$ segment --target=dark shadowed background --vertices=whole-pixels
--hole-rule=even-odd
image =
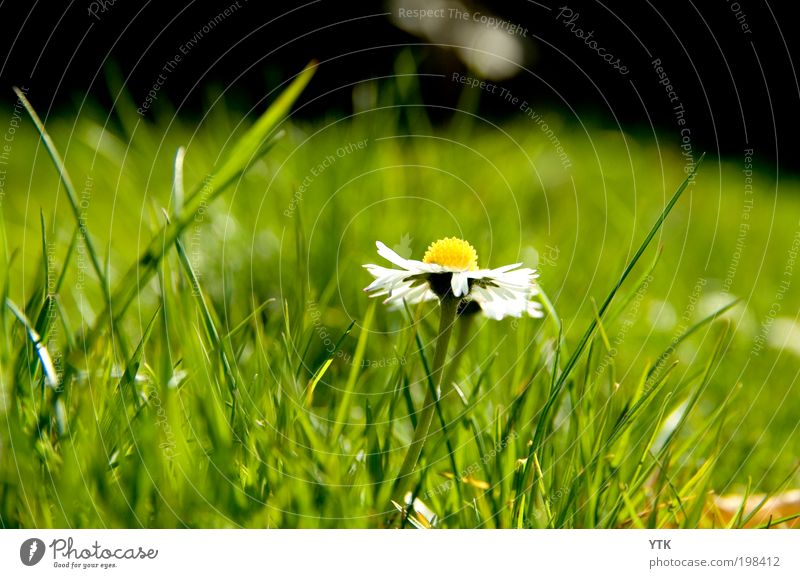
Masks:
[[[113,101],[109,80],[119,75],[137,103],[144,103],[154,86],[158,86],[151,110],[163,109],[168,102],[184,114],[200,114],[212,96],[224,92],[227,103],[248,110],[279,82],[296,73],[312,58],[323,62],[305,98],[327,95],[303,108],[303,115],[344,114],[353,107],[353,85],[367,79],[399,73],[398,58],[408,48],[420,67],[424,100],[433,119],[448,117],[448,107],[457,107],[461,87],[450,78],[454,71],[491,80],[523,100],[616,127],[619,123],[628,130],[651,130],[651,123],[679,144],[681,128],[690,127],[693,146],[713,154],[740,154],[743,148],[756,147],[760,160],[776,160],[783,169],[791,169],[800,149],[797,143],[798,80],[792,56],[795,33],[787,4],[752,1],[562,2],[518,0],[491,2],[400,1],[392,2],[338,2],[322,0],[308,2],[200,1],[179,3],[81,0],[70,2],[3,2],[0,6],[2,59],[0,66],[2,98],[12,101],[11,85],[28,86],[30,98],[42,112],[67,114],[80,106],[85,96],[108,109]],[[495,94],[481,97],[480,113],[500,117],[519,113]],[[672,101],[653,64],[659,58],[678,99]],[[673,104],[683,104],[687,125],[678,125]],[[500,54],[493,62],[481,62],[480,55],[488,52]],[[177,54],[181,61],[163,73]],[[612,53],[616,67],[603,59]],[[419,8],[438,12],[418,15]]]

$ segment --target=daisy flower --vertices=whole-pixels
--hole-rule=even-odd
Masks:
[[[524,314],[541,317],[541,310],[530,300],[537,292],[534,281],[537,276],[533,269],[521,268],[519,263],[504,266],[494,269],[479,269],[477,252],[467,241],[452,237],[439,240],[429,246],[422,261],[405,259],[380,242],[376,242],[378,254],[398,268],[389,268],[369,263],[365,267],[375,279],[365,290],[373,296],[385,296],[384,302],[394,307],[438,299],[440,307],[439,328],[430,375],[430,383],[410,445],[395,481],[395,489],[410,484],[412,475],[428,435],[435,409],[441,394],[447,350],[453,326],[459,315],[468,323],[474,313],[480,311],[489,318],[500,319],[509,316],[519,317]]]
[[[461,300],[460,313],[482,312],[486,317],[498,320],[508,316],[519,317],[525,314],[534,317],[542,317],[541,306],[530,299],[538,293],[534,282],[538,276],[532,268],[520,268],[521,263],[512,264],[493,269],[478,269],[478,256],[471,244],[461,239],[451,237],[436,241],[429,246],[422,261],[403,258],[380,241],[376,242],[378,254],[398,268],[389,268],[374,264],[363,265],[375,279],[365,290],[375,296],[385,296],[384,303],[394,307],[402,307],[403,302],[413,304],[423,301],[453,297]]]

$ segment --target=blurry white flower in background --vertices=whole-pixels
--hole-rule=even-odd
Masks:
[[[800,323],[791,318],[781,317],[775,320],[770,328],[767,339],[769,346],[775,349],[789,352],[800,357]]]
[[[521,66],[531,59],[533,45],[527,38],[527,29],[493,14],[484,8],[476,5],[467,5],[457,0],[390,0],[389,5],[392,20],[399,28],[452,52],[475,74],[483,78],[496,81],[511,78],[519,72]]]

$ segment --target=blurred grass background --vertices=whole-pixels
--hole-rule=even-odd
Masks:
[[[178,255],[172,250],[123,317],[110,322],[101,339],[84,349],[82,335],[102,313],[105,296],[94,275],[57,173],[27,117],[15,135],[2,203],[5,255],[1,286],[32,321],[57,309],[44,342],[69,379],[52,406],[34,351],[16,317],[3,310],[0,520],[4,526],[379,527],[391,507],[386,490],[411,435],[410,399],[422,400],[424,372],[412,336],[417,330],[429,356],[436,325],[435,307],[422,308],[418,324],[379,305],[370,317],[363,263],[377,262],[376,239],[417,260],[431,241],[454,234],[472,242],[484,267],[521,261],[539,269],[541,285],[563,324],[564,349],[570,351],[686,172],[679,145],[668,135],[611,131],[584,117],[577,122],[540,110],[571,161],[566,169],[547,135],[525,114],[498,124],[470,113],[476,89],[465,88],[464,107],[445,122],[431,123],[410,78],[362,85],[354,115],[281,123],[286,135],[232,187],[197,213],[182,235],[183,246],[219,334],[215,339]],[[443,527],[698,525],[705,493],[773,492],[798,485],[797,378],[800,361],[799,301],[788,261],[800,227],[800,198],[796,178],[753,168],[753,196],[745,195],[744,158],[707,159],[633,276],[645,275],[658,254],[658,261],[644,285],[630,278],[558,407],[536,486],[523,501],[514,492],[538,411],[547,395],[558,337],[555,318],[477,322],[458,379],[468,393],[469,408],[453,428],[457,452],[449,457],[441,439],[428,445],[420,496]],[[212,93],[203,121],[191,124],[164,106],[144,121],[123,93],[111,115],[91,106],[45,122],[86,205],[84,217],[114,288],[177,207],[172,183],[176,149],[186,146],[185,183],[200,183],[253,122]],[[682,332],[737,298],[742,302],[680,343],[671,358],[679,362],[621,442],[603,446],[618,414],[641,394],[642,375]],[[700,395],[661,463],[653,458],[695,390]],[[471,480],[437,491],[456,465],[482,464]],[[308,385],[351,322],[355,324],[309,397]],[[44,266],[57,278],[72,244],[70,264],[48,302]],[[227,390],[220,356],[233,361],[234,394]],[[236,418],[230,418],[230,394],[238,400]],[[639,457],[653,470],[641,477]]]

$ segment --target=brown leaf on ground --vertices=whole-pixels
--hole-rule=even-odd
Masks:
[[[742,513],[742,519],[746,519],[753,511],[757,510],[743,527],[750,528],[762,527],[768,524],[772,527],[783,528],[800,528],[800,489],[794,489],[765,499],[765,495],[752,495],[747,498]],[[731,495],[721,496],[711,495],[706,512],[706,521],[716,527],[726,527],[737,515],[742,505],[744,499],[744,495]],[[799,516],[787,520],[780,521],[793,516]]]

